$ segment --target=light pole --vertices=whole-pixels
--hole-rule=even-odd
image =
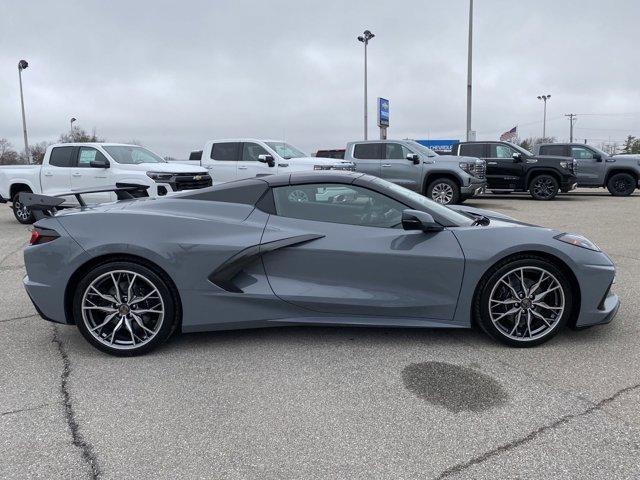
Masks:
[[[468,45],[468,67],[467,90],[467,111],[466,134],[466,140],[471,141],[471,118],[472,96],[472,50],[473,28],[473,0],[470,0],[469,11],[469,22]]]
[[[543,100],[544,102],[543,126],[543,131],[542,138],[545,139],[546,137],[546,116],[547,104],[547,100],[551,98],[551,95],[543,95],[536,97],[540,100]]]
[[[78,120],[74,117],[73,116],[70,120],[70,134],[72,138],[73,136],[73,123]],[[69,139],[72,141],[73,139],[74,138]]]
[[[358,36],[357,39],[364,44],[364,140],[368,140],[368,131],[367,127],[368,121],[367,98],[367,46],[370,40],[376,36],[369,30],[365,30],[362,36]]]
[[[26,123],[25,111],[23,95],[22,78],[21,74],[24,69],[28,68],[28,62],[25,60],[20,60],[18,64],[19,79],[20,93],[22,116],[23,126],[23,132],[25,149],[25,153],[28,163],[31,163],[31,157],[29,149],[28,142]]]

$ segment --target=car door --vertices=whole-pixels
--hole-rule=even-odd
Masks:
[[[91,161],[96,160],[100,160],[107,161],[106,157],[100,151],[93,147],[87,147],[83,146],[78,148],[74,166],[71,170],[71,187],[73,190],[115,186],[115,182],[112,178],[110,168],[97,168],[91,167]],[[102,203],[115,200],[117,196],[112,192],[102,192],[83,195],[83,200],[87,203]]]
[[[492,143],[488,145],[489,155],[486,160],[487,164],[487,175],[488,183],[491,175],[491,181],[490,188],[503,189],[516,189],[522,187],[524,164],[527,159],[523,157],[516,159],[512,158],[514,154],[519,153],[513,148],[508,145],[499,143]]]
[[[241,146],[239,159],[237,163],[237,178],[240,179],[276,174],[278,170],[277,163],[275,167],[271,167],[266,163],[259,161],[258,156],[261,155],[273,155],[262,146],[254,142],[243,142]]]
[[[357,143],[352,146],[352,152],[353,162],[355,165],[356,171],[380,177],[381,163],[384,153],[384,144],[379,142],[368,142],[366,143]]]
[[[570,156],[576,160],[577,164],[577,172],[578,182],[582,185],[594,185],[601,186],[604,182],[604,163],[602,157],[590,148],[579,146],[571,146],[570,151]]]
[[[237,165],[241,142],[220,142],[218,143],[213,143],[212,146],[209,159],[202,159],[201,163],[209,172],[214,183],[222,183],[235,180],[237,177]]]
[[[388,197],[360,186],[327,184],[283,186],[272,188],[276,214],[269,217],[262,240],[262,244],[290,238],[309,238],[307,242],[265,254],[263,260],[269,283],[278,297],[292,304],[325,314],[427,319],[446,322],[453,318],[463,275],[464,258],[458,243],[450,230],[431,233],[403,230],[400,225],[402,212],[406,206]],[[338,187],[351,191],[338,201],[323,194],[329,189]],[[302,202],[298,193],[303,188],[308,199]]]
[[[397,184],[415,191],[421,191],[422,187],[421,182],[422,164],[421,160],[417,165],[411,160],[407,160],[407,155],[416,153],[400,143],[392,142],[384,144],[384,157],[381,163],[380,173],[380,177]]]
[[[48,162],[42,166],[41,173],[41,183],[42,193],[48,195],[57,195],[70,192],[71,186],[71,170],[74,164],[77,147],[71,146],[52,147]]]

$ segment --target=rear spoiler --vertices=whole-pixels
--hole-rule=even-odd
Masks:
[[[86,204],[81,195],[96,193],[114,192],[118,200],[134,199],[147,194],[148,185],[144,185],[125,183],[117,183],[112,187],[100,187],[89,189],[80,189],[72,190],[68,193],[51,196],[36,194],[29,192],[21,192],[19,195],[19,200],[23,205],[31,210],[36,220],[39,220],[47,216],[51,216],[55,214],[59,206],[65,202],[64,197],[71,196],[75,196],[80,206],[85,208]]]

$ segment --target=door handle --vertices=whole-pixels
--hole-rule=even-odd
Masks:
[[[238,166],[238,169],[241,170],[245,170],[249,167],[245,166]]]
[[[44,175],[45,176],[49,177],[53,176],[53,173],[49,172],[45,172]]]
[[[497,162],[490,161],[486,163],[489,165],[497,165]]]
[[[81,177],[82,175],[82,174],[78,172],[76,172],[72,173],[72,176],[75,177]]]
[[[393,165],[389,164],[382,164],[381,167],[390,167]]]
[[[95,175],[94,178],[100,179],[107,178],[106,175]]]

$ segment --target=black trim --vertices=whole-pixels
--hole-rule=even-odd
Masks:
[[[1,194],[0,197],[0,203],[7,203],[8,201],[9,200],[5,199]]]
[[[244,292],[233,283],[233,279],[247,266],[265,254],[273,251],[292,246],[298,245],[324,237],[326,235],[314,234],[306,234],[287,238],[261,244],[248,247],[242,250],[221,264],[215,271],[210,274],[208,278],[210,282],[229,292],[236,293],[242,293]]]

